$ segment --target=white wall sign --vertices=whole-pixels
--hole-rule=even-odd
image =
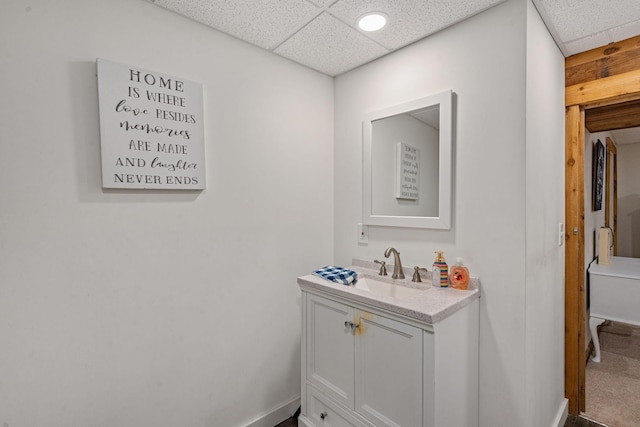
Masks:
[[[396,145],[396,176],[395,197],[401,199],[417,200],[419,195],[419,149],[398,141]]]
[[[201,84],[162,74],[105,60],[97,59],[99,98],[103,188],[162,189],[200,190],[205,188],[205,172],[203,118],[203,93]]]

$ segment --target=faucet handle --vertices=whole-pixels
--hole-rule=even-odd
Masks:
[[[418,266],[415,266],[414,269],[413,277],[412,278],[412,282],[422,282],[421,278],[420,273],[421,270],[427,272],[429,271],[425,268],[422,268]]]
[[[378,274],[382,276],[386,276],[387,274],[386,265],[385,261],[374,260],[374,264],[375,263],[381,264],[381,266]]]

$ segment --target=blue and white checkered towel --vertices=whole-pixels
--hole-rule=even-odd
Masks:
[[[312,274],[334,282],[349,285],[357,280],[357,272],[342,267],[330,266],[326,266],[314,271]]]

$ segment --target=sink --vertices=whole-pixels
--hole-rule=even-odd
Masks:
[[[421,293],[425,291],[425,289],[414,288],[405,286],[398,284],[389,283],[384,281],[378,280],[370,276],[359,276],[354,288],[370,292],[375,295],[395,298],[400,299],[407,298]]]

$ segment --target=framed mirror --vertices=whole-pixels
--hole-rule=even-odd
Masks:
[[[452,155],[452,91],[447,91],[367,114],[363,122],[363,223],[370,225],[441,229],[451,229]]]

